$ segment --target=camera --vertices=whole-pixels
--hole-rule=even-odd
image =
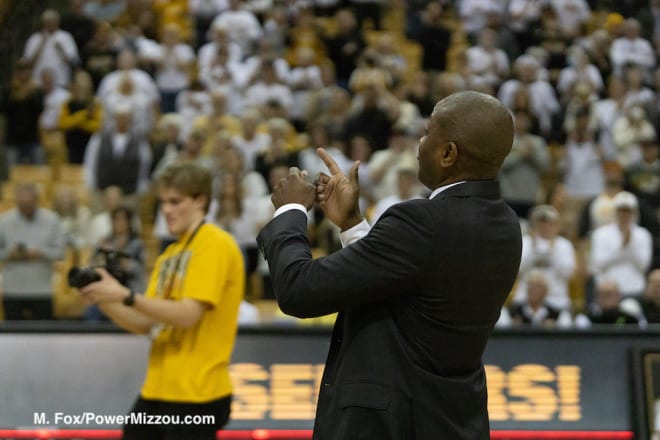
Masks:
[[[129,276],[121,267],[121,258],[132,258],[130,255],[119,251],[104,249],[102,248],[97,250],[95,256],[101,257],[102,263],[97,265],[84,267],[74,267],[69,270],[68,275],[68,283],[70,287],[76,288],[80,289],[94,282],[101,280],[101,276],[96,270],[97,266],[105,269],[123,285],[127,284]]]

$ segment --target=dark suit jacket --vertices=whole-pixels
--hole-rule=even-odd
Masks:
[[[471,181],[449,188],[432,199],[413,200],[393,206],[377,222],[366,237],[324,258],[312,260],[306,233],[306,216],[299,210],[289,211],[273,219],[261,232],[258,242],[269,263],[274,288],[280,308],[286,313],[300,317],[312,317],[338,312],[320,392],[313,439],[477,440],[489,438],[486,384],[482,356],[488,338],[517,275],[521,252],[521,231],[516,215],[502,200],[497,181]]]

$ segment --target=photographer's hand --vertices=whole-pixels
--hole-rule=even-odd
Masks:
[[[86,301],[96,304],[115,302],[121,302],[130,293],[130,289],[122,285],[103,268],[96,268],[97,273],[101,276],[101,280],[96,282],[91,283],[80,289],[80,291]]]

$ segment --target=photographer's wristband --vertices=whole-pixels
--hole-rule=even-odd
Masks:
[[[135,291],[132,289],[130,289],[129,294],[125,297],[124,297],[123,301],[122,301],[124,305],[129,306],[133,306],[135,302]]]

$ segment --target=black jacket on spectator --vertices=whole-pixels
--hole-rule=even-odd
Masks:
[[[648,323],[660,323],[660,306],[650,300],[646,298],[642,298],[639,300],[644,316]]]
[[[629,324],[633,324],[637,325],[639,322],[637,318],[617,308],[618,309],[598,310],[590,310],[587,314],[587,316],[593,324],[614,324],[618,325]]]
[[[139,141],[132,135],[130,135],[124,153],[121,157],[117,157],[113,154],[112,133],[105,131],[102,136],[98,156],[96,160],[96,188],[102,190],[110,186],[118,186],[122,189],[124,194],[132,194],[136,192],[140,166],[139,145]]]

